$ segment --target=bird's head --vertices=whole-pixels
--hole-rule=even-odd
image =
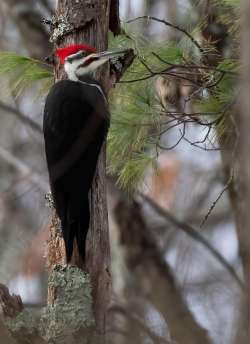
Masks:
[[[96,71],[96,69],[111,59],[116,56],[123,55],[125,52],[125,50],[119,51],[113,51],[100,52],[99,54],[95,48],[85,44],[78,44],[76,45],[70,45],[56,50],[56,54],[61,62],[64,66],[65,71],[70,79],[76,81],[83,75],[91,74]]]

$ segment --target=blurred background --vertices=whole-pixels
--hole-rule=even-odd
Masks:
[[[177,228],[144,200],[140,202],[140,214],[143,218],[144,225],[150,229],[178,287],[197,323],[207,330],[214,344],[230,344],[233,337],[237,320],[240,291],[239,285],[231,273],[206,246],[215,248],[230,266],[242,277],[235,223],[229,195],[230,174],[226,176],[219,148],[219,139],[213,126],[209,130],[195,121],[184,124],[178,120],[165,127],[161,137],[155,161],[156,168],[149,164],[144,165],[137,188],[152,199],[159,206],[174,215],[178,220],[190,225],[201,235],[204,241]],[[1,78],[0,97],[0,237],[0,282],[9,286],[11,291],[20,294],[25,304],[35,307],[45,304],[47,291],[45,261],[51,210],[46,203],[45,196],[49,189],[41,128],[45,98],[38,96],[35,86],[16,98],[3,77]],[[137,32],[137,40],[144,39],[144,45],[160,47],[167,42],[179,42],[188,51],[196,48],[186,44],[181,32],[156,21],[137,21],[130,24],[124,22],[139,16],[153,16],[167,21],[192,33],[199,42],[215,34],[214,41],[222,58],[229,58],[235,54],[231,32],[216,18],[220,10],[224,16],[223,7],[208,1],[182,0],[120,0],[120,15],[127,32]],[[131,206],[124,201],[125,194],[117,180],[124,181],[126,176],[111,173],[108,178],[108,195],[114,300],[123,300],[148,327],[152,333],[168,339],[168,327],[156,308],[145,296],[141,297],[134,285],[133,276],[126,261],[128,253],[127,240],[121,237],[120,225],[125,215],[120,210]],[[42,18],[50,18],[55,7],[55,0],[2,0],[0,4],[0,51],[11,51],[43,60],[52,50],[47,29],[41,22]],[[153,88],[164,108],[177,114],[188,96],[192,93],[191,86],[172,79],[162,79],[154,78],[149,87]],[[119,96],[122,90],[120,85],[115,91],[114,118],[118,117],[121,102],[126,107],[126,100]],[[171,99],[165,94],[172,86],[176,98],[172,104],[163,104]],[[189,101],[185,112],[194,112]],[[110,159],[115,159],[111,140]],[[128,80],[135,77],[132,71],[126,76]],[[145,335],[145,343],[151,343],[150,339]],[[208,97],[204,88],[201,97]],[[136,217],[131,210],[131,222]],[[185,139],[180,138],[185,129]],[[213,52],[208,58],[213,59]],[[139,115],[144,113],[142,108]]]

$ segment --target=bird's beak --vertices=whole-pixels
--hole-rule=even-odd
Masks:
[[[128,49],[123,49],[125,50],[113,51],[107,51],[94,54],[90,55],[95,58],[108,60],[113,58],[114,57],[122,56],[128,52]]]

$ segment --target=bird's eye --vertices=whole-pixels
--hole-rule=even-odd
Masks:
[[[80,51],[82,52],[79,52],[78,58],[82,58],[87,56],[87,53],[84,51]]]
[[[79,52],[68,57],[67,56],[67,60],[66,58],[67,62],[71,63],[75,60],[76,60],[86,57],[88,55],[85,51],[81,51]]]

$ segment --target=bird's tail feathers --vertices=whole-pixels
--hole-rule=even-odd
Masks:
[[[79,254],[84,262],[86,257],[86,237],[88,229],[89,228],[83,228],[83,227],[82,223],[77,223],[76,234],[76,238],[77,246]]]
[[[67,221],[62,221],[62,228],[65,245],[67,263],[69,263],[72,257],[74,244],[74,239],[76,239],[77,247],[80,255],[83,261],[85,261],[86,247],[86,239],[89,227],[90,217],[89,206],[89,202],[87,197],[84,203],[83,199],[83,213],[80,220],[71,222]]]
[[[85,261],[86,255],[86,240],[90,222],[90,215],[89,204],[88,195],[85,200],[84,202],[83,200],[84,210],[84,214],[82,214],[81,221],[78,222],[76,230],[76,240],[79,253],[83,261]]]
[[[64,221],[63,223],[62,221],[62,229],[65,246],[66,253],[66,257],[67,263],[69,263],[72,257],[73,251],[74,239],[76,235],[77,225],[77,223],[76,222],[70,223],[68,221]]]

